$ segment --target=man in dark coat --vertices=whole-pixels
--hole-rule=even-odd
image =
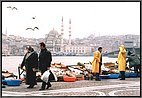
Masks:
[[[25,66],[26,70],[26,84],[30,86],[26,88],[33,88],[35,84],[36,85],[37,85],[36,78],[36,69],[38,69],[38,55],[31,46],[27,46],[26,48],[27,52],[24,57],[24,58],[20,67],[21,67],[22,70],[23,66]]]
[[[129,68],[135,67],[134,68],[134,72],[137,73],[138,76],[138,69],[140,73],[140,58],[135,54],[130,51],[128,53],[128,60],[127,58],[126,62],[129,62]]]
[[[40,44],[40,48],[41,50],[39,56],[39,69],[41,72],[42,75],[45,71],[49,70],[51,65],[50,65],[52,60],[52,56],[50,51],[47,50],[45,45],[42,41]],[[39,89],[41,90],[45,90],[46,85],[47,85],[47,89],[46,87],[47,90],[50,86],[51,88],[50,80],[49,78],[47,83],[43,81],[42,84],[41,88]]]

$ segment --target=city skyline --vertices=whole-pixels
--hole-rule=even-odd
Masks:
[[[71,18],[71,37],[72,39],[77,38],[82,38],[87,36],[91,34],[95,34],[95,36],[116,35],[120,35],[133,34],[140,35],[140,2],[2,2],[2,33],[8,32],[6,33],[9,35],[19,35],[23,37],[30,38],[28,37],[35,38],[44,38],[46,33],[47,35],[53,28],[58,31],[59,34],[61,34],[61,31],[62,15],[64,20],[63,22],[64,24],[64,35],[63,37],[67,39],[69,38],[69,21]],[[34,31],[30,30],[26,30],[26,28],[33,28],[38,26],[39,30]],[[6,8],[9,6],[15,7],[18,9],[12,9]],[[35,19],[32,18],[34,17]]]

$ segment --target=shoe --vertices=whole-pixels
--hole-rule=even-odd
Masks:
[[[31,85],[26,88],[33,88],[34,86],[35,85]]]
[[[126,80],[124,79],[120,78],[122,79],[119,80]]]
[[[40,90],[45,90],[45,88],[41,88],[38,90],[42,91]]]
[[[99,79],[94,79],[97,81],[102,81]]]
[[[48,85],[46,89],[47,89],[52,86],[50,85]]]

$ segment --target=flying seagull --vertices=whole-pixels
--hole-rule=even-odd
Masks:
[[[33,17],[31,18],[33,19],[37,18],[35,17],[37,16]]]
[[[8,6],[7,8],[9,8],[13,10],[16,9],[14,10],[19,10],[15,7]]]
[[[11,6],[6,7],[9,8],[11,8]]]
[[[30,29],[34,31],[35,29],[39,30],[39,28],[37,27],[33,27],[35,28],[28,28],[25,30],[29,30]]]
[[[19,10],[15,7],[13,7],[12,10],[15,10],[13,9],[17,10]]]

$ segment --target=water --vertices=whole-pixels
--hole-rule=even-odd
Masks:
[[[74,65],[78,63],[78,62],[85,63],[89,63],[90,60],[92,63],[93,57],[94,56],[53,56],[52,58],[52,62],[50,63],[61,63],[65,65]],[[21,65],[23,58],[23,56],[9,56],[5,57],[7,56],[2,56],[2,70],[8,70],[8,71],[13,73],[17,75],[18,75],[18,67],[20,63]],[[106,62],[111,62],[115,63],[117,59],[118,58],[113,58],[103,57],[102,59],[104,64]]]

